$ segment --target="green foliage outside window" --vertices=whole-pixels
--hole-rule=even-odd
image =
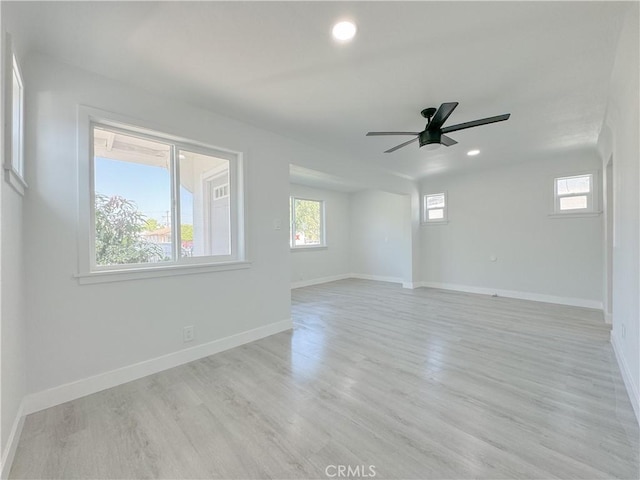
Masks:
[[[321,202],[308,200],[294,199],[295,218],[293,222],[295,230],[296,245],[317,245],[322,243],[322,228],[321,223],[322,221]]]
[[[96,194],[95,201],[95,249],[97,265],[116,265],[159,261],[164,258],[163,251],[161,247],[144,239],[140,234],[149,226],[146,217],[139,212],[135,203],[120,196],[109,197],[105,195]]]

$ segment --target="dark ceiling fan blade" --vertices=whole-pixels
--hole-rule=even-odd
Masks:
[[[418,135],[421,133],[419,132],[369,132],[365,135],[368,136],[373,136],[392,135]]]
[[[458,142],[451,138],[445,135],[441,135],[441,144],[446,146],[448,147],[457,144]]]
[[[391,153],[397,150],[414,142],[418,140],[418,137],[415,138],[410,140],[394,147],[384,152],[385,153]]]
[[[455,125],[448,127],[442,128],[441,131],[443,134],[470,128],[493,123],[504,121],[509,119],[510,114],[502,114],[504,115],[495,116],[468,122]]]
[[[458,102],[450,102],[448,103],[443,103],[438,109],[429,123],[427,127],[428,130],[436,130],[440,129],[445,122],[458,105]]]

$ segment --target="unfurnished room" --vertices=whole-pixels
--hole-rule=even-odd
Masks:
[[[636,1],[254,1],[0,1],[0,156],[0,478],[5,479],[636,479],[640,478],[640,3]]]

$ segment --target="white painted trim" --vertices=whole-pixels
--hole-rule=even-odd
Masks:
[[[524,292],[489,288],[436,282],[420,282],[420,286],[428,288],[432,288],[488,295],[495,295],[503,297],[534,301],[548,303],[574,306],[602,310],[603,306],[601,301],[577,298],[564,297],[528,292]]]
[[[361,274],[352,273],[349,278],[360,279],[378,281],[403,284],[403,280],[398,277],[392,277],[375,275]]]
[[[295,289],[319,284],[327,283],[346,279],[351,278],[351,274],[342,274],[338,275],[323,277],[295,282],[291,282],[291,289]]]
[[[17,448],[24,424],[25,417],[24,408],[25,401],[23,400],[20,405],[13,423],[11,431],[7,440],[7,444],[2,454],[0,474],[0,479],[4,480],[8,478]]]
[[[634,382],[627,363],[624,356],[623,356],[616,338],[612,329],[610,336],[610,340],[626,389],[638,423],[640,424],[640,397],[638,391],[638,387]]]
[[[245,261],[232,261],[230,262],[208,263],[180,264],[171,264],[167,265],[157,264],[148,267],[135,269],[109,270],[94,271],[94,272],[74,274],[74,279],[75,277],[80,285],[111,282],[115,282],[181,275],[195,274],[244,269],[251,268],[251,262]]]
[[[110,388],[187,363],[294,328],[291,319],[287,319],[206,343],[131,365],[42,391],[27,395],[24,402],[24,415],[29,414]]]
[[[303,245],[305,246],[290,247],[290,253],[305,251],[313,251],[324,250],[328,250],[328,246],[326,245]]]
[[[324,199],[314,199],[298,197],[294,195],[289,196],[291,216],[290,219],[291,224],[290,233],[291,236],[290,241],[290,248],[292,251],[298,249],[327,247],[326,234],[326,203]],[[320,244],[316,245],[307,245],[295,246],[295,228],[294,221],[296,217],[295,206],[296,200],[320,203],[320,231],[321,235]]]
[[[599,170],[589,170],[589,171],[567,174],[559,176],[554,176],[553,181],[553,208],[550,214],[550,218],[588,216],[588,214],[593,214],[598,215],[602,212],[599,211]],[[582,177],[585,176],[590,176],[590,191],[581,194],[559,195],[557,191],[557,180],[568,178]],[[587,208],[564,211],[560,210],[560,197],[583,196],[587,196]]]
[[[612,314],[604,312],[604,320],[606,324],[611,325],[612,325]]]
[[[422,208],[421,225],[425,226],[428,225],[444,225],[448,224],[448,193],[445,189],[445,191],[439,193],[423,194],[422,199]],[[427,201],[427,197],[433,196],[437,196],[442,194],[444,197],[444,207],[442,207],[443,213],[443,219],[428,220],[428,214]],[[433,209],[441,209],[437,207]]]
[[[79,283],[99,283],[103,281],[125,280],[201,272],[205,270],[180,270],[179,267],[187,267],[199,265],[236,264],[247,262],[247,249],[245,243],[247,221],[245,208],[247,191],[243,183],[246,173],[243,153],[234,151],[167,133],[170,129],[122,114],[118,114],[79,104],[77,108],[77,170],[78,204],[77,209],[78,274],[73,276],[79,279]],[[116,133],[135,136],[171,145],[171,151],[178,149],[221,158],[228,161],[229,183],[231,187],[230,211],[231,231],[231,255],[182,258],[175,254],[175,259],[160,266],[145,264],[118,266],[99,266],[95,264],[94,237],[92,226],[95,222],[94,215],[94,186],[93,131],[95,127],[104,128]],[[174,222],[180,218],[179,197],[176,192],[179,188],[179,165],[172,152],[170,168],[172,175],[172,217]],[[136,273],[136,275],[124,274],[119,278],[101,275],[112,270]],[[177,236],[180,229],[174,228],[173,249],[178,248]],[[231,268],[214,268],[214,270],[228,270]],[[164,267],[178,267],[176,271]],[[153,271],[159,275],[151,275]]]
[[[28,186],[23,178],[12,168],[5,168],[5,178],[7,182],[18,194],[24,196],[26,190]]]
[[[548,214],[548,217],[553,219],[568,218],[576,218],[595,217],[599,216],[604,212],[598,211],[594,212],[578,213],[552,213]]]
[[[402,282],[402,287],[406,289],[415,289],[421,287],[421,282]]]

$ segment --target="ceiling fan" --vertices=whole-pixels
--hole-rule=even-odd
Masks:
[[[437,146],[441,144],[448,147],[456,144],[457,142],[444,134],[456,131],[502,121],[508,120],[511,114],[506,114],[480,119],[443,128],[442,126],[457,106],[458,102],[442,103],[438,109],[432,107],[421,110],[421,115],[428,120],[425,129],[420,132],[368,132],[366,136],[405,135],[411,135],[416,137],[388,150],[383,153],[391,153],[418,140],[420,147],[427,145]]]

